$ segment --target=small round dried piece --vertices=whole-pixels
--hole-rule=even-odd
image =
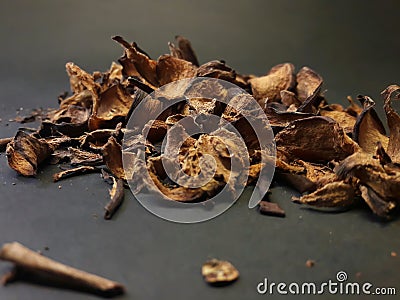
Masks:
[[[206,282],[216,285],[219,284],[226,284],[235,281],[239,276],[239,272],[230,262],[214,259],[212,259],[203,264],[202,269],[202,274]]]

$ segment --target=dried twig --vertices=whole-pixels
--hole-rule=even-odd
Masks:
[[[59,172],[53,175],[53,181],[56,182],[63,179],[77,175],[83,174],[87,173],[100,172],[100,169],[92,166],[79,166],[81,167],[74,168]]]
[[[108,220],[112,218],[113,215],[117,210],[122,203],[124,198],[124,183],[122,179],[117,179],[117,180],[113,177],[111,177],[113,181],[113,186],[111,190],[110,191],[110,199],[109,203],[105,206],[105,210],[104,219]]]
[[[21,270],[36,274],[39,276],[46,276],[49,281],[56,281],[66,286],[84,290],[99,294],[99,295],[109,297],[115,296],[124,293],[124,286],[121,284],[111,280],[70,267],[43,256],[29,249],[17,242],[4,244],[0,252],[0,259],[3,260],[13,262],[16,266],[17,273]],[[8,283],[10,278],[15,279],[17,275],[9,276],[13,273],[8,273],[4,279],[3,283]]]

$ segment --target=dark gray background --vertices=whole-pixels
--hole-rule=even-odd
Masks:
[[[361,272],[358,282],[369,281],[376,286],[394,286],[400,292],[400,220],[387,223],[378,222],[367,209],[361,208],[336,215],[310,211],[291,203],[292,190],[279,186],[273,187],[271,198],[286,210],[288,216],[283,219],[264,216],[247,208],[248,194],[243,196],[233,208],[217,218],[201,224],[184,225],[167,222],[152,215],[139,205],[127,190],[125,204],[111,222],[102,220],[103,208],[108,198],[106,184],[95,174],[63,181],[61,189],[50,181],[56,167],[45,167],[36,179],[19,177],[7,167],[5,154],[0,154],[0,242],[19,241],[34,249],[43,250],[46,245],[51,249],[44,254],[69,264],[120,281],[126,285],[128,292],[122,299],[257,299],[274,297],[257,295],[255,285],[265,277],[272,281],[300,282],[309,281],[322,282],[334,278],[339,270],[347,271],[350,280],[356,280],[356,273]],[[167,44],[177,33],[190,38],[201,62],[213,59],[225,59],[227,63],[242,73],[264,74],[275,64],[291,60],[299,69],[303,64],[314,68],[324,77],[328,100],[345,103],[346,95],[367,94],[376,99],[381,113],[379,93],[389,84],[400,81],[399,1],[93,1],[2,1],[0,12],[0,119],[0,137],[12,136],[19,125],[6,121],[14,116],[17,108],[57,107],[57,94],[69,88],[64,63],[71,61],[90,71],[105,69],[122,54],[122,49],[109,38],[117,33],[133,40],[155,57],[167,52]],[[0,290],[0,299],[95,299],[95,296],[19,282]],[[241,273],[241,279],[230,287],[212,288],[203,282],[200,272],[201,263],[213,256],[234,262]],[[315,259],[315,268],[305,268],[306,259]],[[2,262],[0,271],[4,272],[10,266]],[[397,251],[399,257],[391,257],[390,251]],[[324,295],[328,299],[341,297]]]

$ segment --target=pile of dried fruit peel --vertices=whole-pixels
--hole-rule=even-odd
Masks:
[[[66,67],[70,80],[72,95],[59,96],[59,109],[50,110],[43,115],[40,128],[33,132],[20,129],[13,139],[0,140],[1,148],[6,148],[9,166],[23,176],[35,176],[38,168],[42,163],[65,164],[72,168],[54,175],[55,181],[71,176],[88,172],[102,172],[108,178],[112,177],[114,186],[110,194],[114,199],[109,207],[116,210],[121,200],[121,189],[126,178],[121,159],[121,144],[128,118],[143,97],[143,91],[149,93],[161,86],[180,79],[196,77],[210,77],[229,81],[252,94],[264,110],[275,133],[277,154],[275,177],[297,189],[303,195],[293,200],[317,208],[348,208],[364,200],[375,215],[386,219],[390,218],[398,205],[400,190],[400,117],[391,105],[391,101],[399,98],[400,87],[392,84],[382,92],[390,136],[386,131],[374,108],[375,102],[368,96],[358,96],[359,105],[349,98],[349,106],[345,108],[338,104],[328,104],[321,89],[323,78],[309,67],[303,67],[296,73],[293,65],[289,63],[275,65],[265,76],[241,75],[221,61],[211,61],[200,65],[189,41],[181,36],[176,37],[176,45],[169,43],[170,54],[162,55],[155,61],[135,43],[130,43],[117,35],[114,39],[124,48],[124,55],[105,72],[88,73],[72,63],[67,63]],[[168,120],[195,112],[214,113],[231,122],[240,131],[244,128],[241,114],[237,111],[232,114],[232,107],[210,106],[210,99],[196,99],[196,105],[185,103],[164,113],[151,126],[147,140],[143,140],[139,133],[131,143],[145,143],[154,164],[154,159],[158,154],[152,144],[164,138],[170,127]],[[206,191],[192,191],[183,187],[164,184],[153,165],[149,170],[161,191],[176,201],[198,201],[211,195],[226,182],[219,182]],[[260,154],[250,132],[242,132],[247,139],[246,143],[250,156],[249,185],[256,179],[262,166],[258,158]],[[199,151],[199,139],[205,145],[213,139],[212,134],[204,134],[197,138],[190,138],[187,147]],[[191,151],[183,152],[179,161],[184,165]],[[139,170],[132,170],[130,175],[134,177]],[[212,153],[217,159],[222,153]],[[268,204],[262,207],[268,213]],[[110,217],[113,212],[107,211],[106,216]],[[196,175],[196,170],[190,170],[191,174]],[[219,140],[220,144],[229,141]]]

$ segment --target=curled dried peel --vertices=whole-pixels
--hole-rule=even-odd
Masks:
[[[363,104],[363,111],[359,115],[355,124],[353,132],[353,138],[365,152],[370,153],[374,153],[378,142],[382,143],[382,146],[387,149],[389,139],[386,135],[386,131],[375,110],[374,109],[375,103],[370,97],[364,96],[359,96],[358,98]]]
[[[157,62],[151,59],[145,54],[141,51],[140,51],[135,43],[130,44],[121,37],[117,36],[112,38],[122,45],[125,49],[126,57],[132,65],[133,65],[135,69],[153,88],[159,86],[157,75],[156,66],[157,68]]]
[[[396,99],[396,100],[400,99],[399,95],[400,89],[399,85],[391,85],[385,89],[382,93],[384,97],[384,109],[386,114],[388,126],[390,131],[390,135],[387,150],[388,155],[391,157],[392,161],[400,163],[400,116],[396,111],[391,105],[392,99]]]
[[[24,176],[32,176],[36,175],[37,169],[40,163],[42,163],[54,150],[56,147],[48,143],[47,143],[45,139],[35,138],[32,134],[28,134],[20,130],[17,133],[13,140],[9,143],[8,143],[6,151],[9,166],[20,174]]]
[[[122,151],[121,146],[113,136],[111,136],[106,144],[104,145],[103,150],[103,158],[106,165],[115,177],[122,179],[126,179],[125,171],[124,170],[122,160]]]
[[[326,166],[309,163],[301,160],[297,160],[289,163],[287,163],[278,158],[276,164],[276,168],[279,178],[283,179],[298,191],[301,193],[308,192],[312,192],[319,188],[324,186],[329,183],[333,182],[337,180],[337,178],[333,170]]]
[[[347,134],[349,134],[353,132],[354,127],[356,123],[357,118],[354,116],[345,111],[342,107],[335,109],[331,109],[330,107],[328,108],[324,108],[320,110],[320,115],[323,116],[328,117],[334,120],[338,123],[340,127],[342,127]]]
[[[276,143],[278,151],[282,151],[288,160],[299,159],[311,162],[327,162],[333,160],[342,160],[353,153],[359,148],[357,144],[348,137],[340,126],[333,120],[326,117],[316,116],[297,120],[292,122],[276,135]]]
[[[296,76],[296,83],[297,81],[296,91],[298,99],[302,102],[306,101],[307,99],[318,91],[323,81],[322,77],[317,73],[313,70],[307,67],[302,67],[299,71]]]
[[[294,201],[297,202],[315,207],[327,208],[338,207],[348,207],[354,203],[355,191],[353,186],[349,184],[342,181],[338,181],[329,183],[310,194],[304,195],[297,199],[295,197]]]
[[[93,106],[92,113],[89,119],[89,128],[91,131],[96,129],[113,127],[127,116],[133,101],[133,99],[120,84],[116,84],[106,90],[100,94],[99,98],[94,101]]]
[[[190,62],[179,58],[174,57],[170,55],[163,55],[158,59],[156,69],[157,76],[160,86],[179,80],[187,78],[191,78],[196,76],[197,67]]]
[[[289,90],[294,87],[295,83],[294,72],[294,66],[289,63],[283,63],[275,66],[269,71],[267,75],[260,77],[254,78],[249,80],[254,98],[259,102],[262,107],[264,106],[265,100],[272,101],[278,101],[281,97],[280,92],[284,90]]]
[[[351,177],[357,178],[361,184],[365,185],[373,189],[380,196],[387,201],[393,199],[398,202],[400,187],[400,168],[396,166],[391,167],[383,166],[378,159],[374,159],[372,154],[359,151],[353,154],[342,161],[335,169],[336,174],[341,178],[345,179]]]

